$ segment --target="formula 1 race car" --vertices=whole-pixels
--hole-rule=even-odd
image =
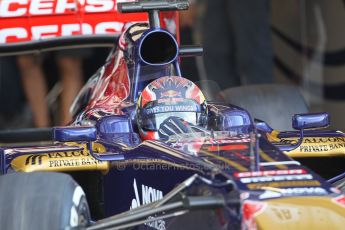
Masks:
[[[342,132],[324,130],[329,124],[328,113],[308,114],[298,114],[293,117],[293,128],[299,131],[279,132],[273,129],[264,121],[254,120],[245,109],[222,102],[208,101],[198,86],[182,76],[179,65],[179,57],[199,54],[201,49],[193,47],[184,48],[179,46],[174,34],[161,27],[160,11],[174,11],[188,9],[188,0],[142,0],[135,2],[118,3],[117,10],[123,13],[149,13],[149,23],[141,22],[127,24],[118,39],[117,45],[110,53],[105,63],[86,84],[80,92],[72,107],[74,118],[69,126],[51,128],[53,144],[49,145],[8,146],[0,148],[0,229],[9,229],[206,229],[342,229],[345,224],[344,163],[345,136]],[[338,160],[338,167],[323,165],[330,158]],[[6,54],[19,52],[14,45],[6,48]],[[57,45],[48,39],[38,47]],[[111,1],[99,1],[97,6],[106,7]],[[19,135],[15,135],[12,142],[20,142]],[[313,169],[306,168],[301,162],[310,164]],[[30,43],[32,50],[40,43]],[[89,5],[97,1],[83,1]],[[341,174],[334,177],[335,170]],[[49,4],[37,9],[46,9]],[[332,169],[326,173],[323,168]],[[65,45],[64,40],[57,40]]]

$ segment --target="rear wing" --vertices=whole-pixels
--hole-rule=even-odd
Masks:
[[[117,9],[117,2],[131,2],[127,0],[36,0],[0,0],[0,56],[28,53],[75,47],[113,46],[116,39],[120,34],[125,23],[131,22],[148,21],[147,14],[143,13],[126,14],[120,13]],[[161,12],[160,14],[162,25],[172,33],[178,36],[178,12]]]

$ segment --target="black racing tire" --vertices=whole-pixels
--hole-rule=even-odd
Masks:
[[[335,183],[332,184],[333,186],[337,188],[344,194],[345,194],[345,178],[344,178],[340,180],[335,182]]]
[[[8,230],[52,230],[69,229],[82,227],[86,227],[90,221],[90,216],[87,201],[83,191],[79,185],[68,175],[60,173],[37,172],[35,173],[17,173],[0,176],[0,228]]]
[[[268,84],[264,84],[260,85],[253,85],[230,88],[223,91],[221,93],[227,103],[234,104],[247,110],[253,118],[256,118],[264,121],[274,129],[285,131],[292,130],[291,119],[294,114],[308,113],[308,108],[303,97],[298,88],[292,85]]]

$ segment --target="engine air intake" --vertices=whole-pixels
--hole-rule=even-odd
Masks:
[[[153,31],[143,36],[139,49],[139,55],[142,61],[147,64],[152,65],[163,65],[168,64],[172,62],[177,59],[178,53],[178,47],[177,43],[175,39],[172,35],[167,32],[163,31]]]

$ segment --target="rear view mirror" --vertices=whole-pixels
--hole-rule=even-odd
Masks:
[[[97,132],[96,128],[92,126],[88,127],[77,126],[75,127],[54,127],[53,130],[53,139],[54,141],[65,142],[86,141],[90,142],[96,140],[97,136]]]
[[[324,128],[330,125],[329,116],[329,114],[327,113],[314,113],[312,114],[297,114],[293,116],[292,121],[292,127],[297,130],[305,129],[309,129]]]

